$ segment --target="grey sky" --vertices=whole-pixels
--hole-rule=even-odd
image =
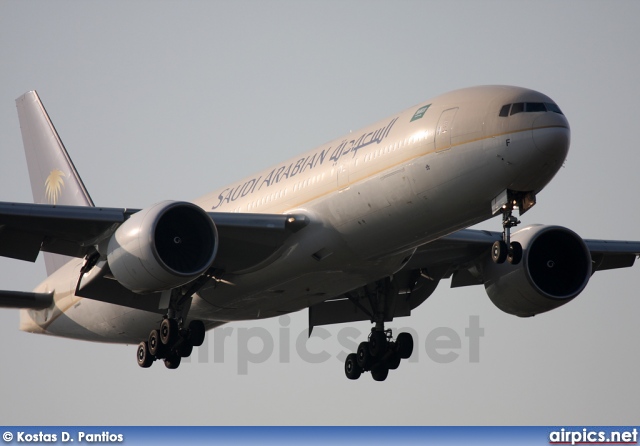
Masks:
[[[572,128],[572,147],[565,167],[542,194],[523,222],[563,224],[586,238],[640,239],[637,204],[639,155],[634,138],[640,97],[639,2],[472,1],[170,2],[0,1],[0,201],[32,201],[14,100],[25,91],[36,88],[97,205],[140,208],[164,199],[190,199],[441,93],[461,87],[483,84],[510,84],[536,89],[552,97],[566,113]],[[638,366],[640,265],[630,270],[596,273],[586,291],[566,307],[526,320],[504,314],[492,305],[482,287],[451,290],[447,281],[409,318],[397,319],[391,326],[413,328],[417,333],[418,362],[402,364],[384,383],[375,383],[367,373],[358,382],[349,382],[336,355],[346,350],[337,337],[344,326],[327,327],[328,340],[312,339],[307,348],[314,353],[326,351],[332,358],[313,365],[296,354],[296,338],[306,327],[307,311],[293,314],[288,328],[282,319],[229,325],[224,362],[214,362],[214,335],[208,334],[208,361],[197,352],[175,372],[158,364],[144,371],[134,363],[135,347],[86,343],[21,333],[16,311],[0,311],[0,334],[3,344],[0,366],[0,424],[637,424],[640,405]],[[274,354],[262,364],[248,364],[248,375],[239,375],[238,352],[250,327],[263,327],[274,340]],[[0,289],[29,290],[44,278],[44,266],[0,258]],[[437,327],[450,327],[462,340],[458,359],[445,365],[434,361],[425,353],[427,335]],[[480,340],[480,363],[470,363],[466,326],[475,314],[486,333]],[[290,363],[280,363],[281,346],[291,345]],[[498,231],[498,219],[481,226]],[[353,324],[364,336],[370,324]],[[254,339],[251,351],[258,352],[263,344]],[[161,409],[166,404],[177,405],[177,410]]]

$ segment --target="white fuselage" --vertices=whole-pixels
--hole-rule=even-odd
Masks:
[[[392,274],[402,268],[418,246],[492,217],[492,200],[505,190],[539,192],[554,176],[566,158],[569,144],[569,127],[564,115],[550,112],[521,113],[507,117],[498,116],[504,104],[527,102],[552,102],[547,96],[523,88],[489,86],[464,89],[442,95],[209,194],[193,201],[208,212],[303,213],[310,217],[311,224],[291,237],[283,248],[262,264],[249,270],[221,277],[234,285],[223,283],[207,285],[194,298],[188,318],[209,321],[212,327],[228,321],[270,317],[305,308]],[[40,284],[37,291],[56,290],[56,315],[46,311],[22,311],[22,330],[107,342],[140,342],[160,320],[160,315],[81,298],[72,295],[83,259],[76,259]]]

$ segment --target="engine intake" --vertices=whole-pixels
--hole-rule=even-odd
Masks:
[[[494,304],[505,312],[523,317],[527,317],[554,309],[570,301],[582,292],[588,283],[592,273],[592,264],[590,252],[582,239],[571,230],[557,226],[529,226],[512,235],[511,240],[519,242],[523,248],[523,260],[517,266],[508,263],[496,264],[490,261],[484,262],[483,273],[486,291]]]
[[[186,284],[203,274],[213,262],[218,246],[217,230],[211,218],[198,206],[185,202],[164,201],[134,214],[118,228],[109,241],[107,251],[108,264],[115,279],[124,286],[134,292],[143,293],[167,290]]]

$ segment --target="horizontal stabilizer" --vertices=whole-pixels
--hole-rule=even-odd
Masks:
[[[0,291],[0,308],[32,309],[42,309],[50,307],[53,303],[53,292],[49,293],[22,292],[16,291]]]

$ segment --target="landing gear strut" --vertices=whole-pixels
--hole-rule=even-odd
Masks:
[[[167,369],[176,369],[180,364],[182,358],[190,356],[194,347],[202,345],[205,338],[205,324],[199,320],[193,320],[185,327],[185,321],[191,302],[191,298],[204,283],[213,276],[207,273],[194,281],[187,287],[170,290],[167,313],[160,324],[159,328],[151,331],[147,340],[140,343],[137,350],[137,362],[140,367],[149,368],[155,360],[163,359]]]
[[[492,259],[494,263],[499,264],[504,263],[505,260],[512,264],[517,264],[521,261],[523,252],[521,244],[517,242],[511,242],[510,237],[510,229],[521,223],[513,214],[514,207],[516,206],[517,202],[513,200],[504,205],[502,209],[503,217],[503,239],[495,242],[492,247],[491,252]]]
[[[376,292],[368,294],[369,300],[374,311],[369,313],[364,307],[360,307],[370,314],[372,322],[376,324],[372,329],[367,341],[361,342],[358,347],[357,352],[348,355],[345,362],[345,375],[352,380],[358,379],[363,372],[371,372],[372,378],[376,381],[383,381],[387,378],[389,371],[397,369],[402,359],[407,359],[411,356],[413,349],[413,339],[410,333],[400,333],[394,341],[392,331],[384,328],[385,317],[388,308],[397,295],[397,291],[392,285],[391,277],[378,282]]]

